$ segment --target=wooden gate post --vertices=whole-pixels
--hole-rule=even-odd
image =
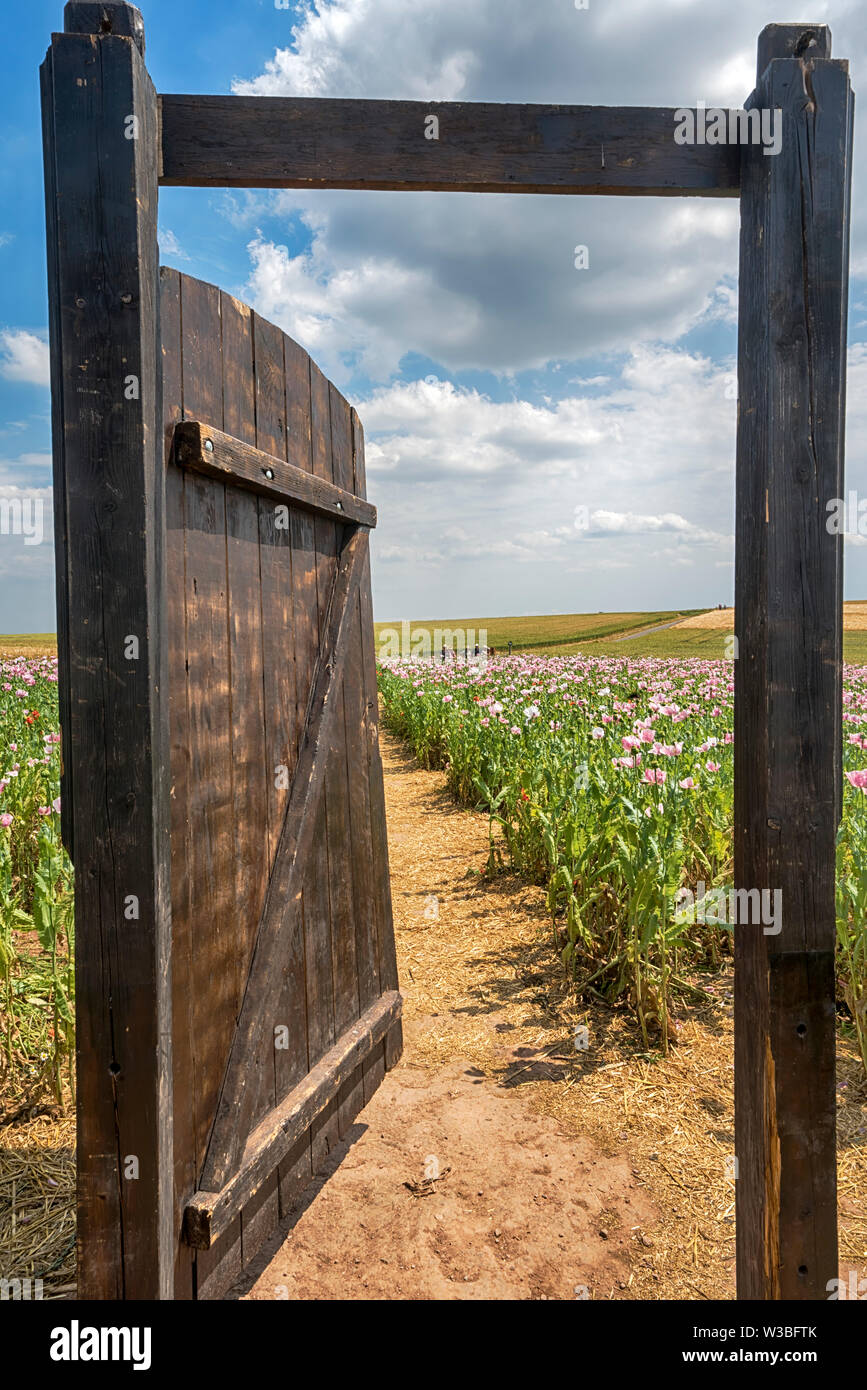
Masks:
[[[159,421],[157,197],[158,159],[157,99],[143,62],[143,27],[139,11],[129,4],[68,3],[63,34],[54,34],[42,71],[42,87],[49,282],[64,838],[74,857],[76,930],[79,1298],[170,1298],[173,1255],[167,693],[163,595],[163,473]]]
[[[842,495],[852,101],[846,62],[830,61],[830,32],[823,26],[772,25],[760,37],[757,89],[747,106],[776,111],[783,139],[778,154],[754,144],[743,148],[741,195],[735,689],[735,881],[737,888],[779,891],[781,930],[738,924],[735,935],[735,1057],[738,1297],[745,1299],[826,1299],[838,1273],[835,1124],[835,838],[841,803],[841,537],[829,534],[827,504]]]

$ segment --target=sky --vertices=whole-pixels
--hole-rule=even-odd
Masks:
[[[376,619],[699,608],[733,601],[738,200],[322,191],[252,191],[169,188],[160,190],[160,261],[227,289],[296,338],[356,407],[366,428],[368,492],[380,512],[371,547]],[[147,65],[159,92],[682,106],[739,107],[754,86],[756,39],[765,23],[790,18],[777,2],[689,0],[538,0],[144,0]],[[32,0],[26,8],[3,6],[0,33],[0,498],[22,500],[28,534],[0,534],[0,633],[55,629],[43,186],[38,71],[52,29],[63,28],[61,0]],[[810,1],[807,18],[832,26],[834,56],[849,58],[856,103],[848,379],[847,486],[867,499],[867,220],[860,154],[867,140],[867,0]],[[846,598],[867,598],[867,537],[846,540]],[[587,247],[588,268],[575,268],[577,246]]]

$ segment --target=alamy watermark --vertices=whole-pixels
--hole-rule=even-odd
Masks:
[[[762,925],[764,936],[779,935],[782,929],[782,889],[713,888],[708,891],[704,882],[698,881],[695,894],[687,887],[680,888],[674,896],[676,917],[680,922],[737,926]]]
[[[778,108],[726,109],[706,106],[706,102],[698,101],[695,109],[679,108],[674,112],[675,129],[674,140],[678,145],[699,145],[746,144],[763,146],[763,155],[777,155],[782,145],[782,110]]]
[[[826,510],[828,514],[826,521],[826,530],[830,535],[867,536],[867,498],[860,499],[856,490],[850,490],[846,499],[834,498],[826,503]]]
[[[0,1282],[0,1301],[42,1301],[44,1296],[42,1278],[11,1278],[1,1277]]]
[[[40,545],[44,537],[44,503],[42,498],[24,495],[12,497],[0,497],[0,535],[10,535],[23,536],[25,545]]]
[[[482,665],[486,663],[489,652],[487,629],[444,628],[415,625],[404,619],[399,626],[381,627],[378,635],[379,659],[430,660],[452,661],[463,660]]]

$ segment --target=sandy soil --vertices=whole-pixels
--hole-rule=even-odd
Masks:
[[[733,630],[734,624],[734,608],[725,608],[723,609],[713,609],[683,620],[674,626],[685,629],[717,629],[729,631]]]
[[[528,1086],[560,1082],[570,1059],[562,1041],[554,1050],[515,1042],[509,1011],[494,998],[472,1004],[449,971],[449,955],[463,954],[458,936],[443,964],[440,950],[424,951],[426,937],[448,947],[451,917],[460,915],[474,895],[466,871],[485,861],[485,819],[458,810],[442,792],[442,776],[415,769],[388,736],[384,737],[393,895],[405,1008],[405,1052],[305,1198],[281,1244],[275,1238],[259,1257],[260,1277],[240,1296],[255,1299],[609,1299],[630,1289],[633,1256],[651,1246],[656,1212],[626,1153],[608,1154],[593,1139],[572,1133],[524,1099]],[[487,943],[481,936],[476,967],[486,964]],[[453,1048],[463,1037],[472,1056],[455,1055]],[[480,1054],[494,1067],[477,1065]],[[495,901],[486,910],[497,920]]]
[[[652,1227],[654,1215],[625,1158],[607,1160],[591,1142],[569,1139],[554,1121],[530,1112],[520,1098],[490,1084],[475,1069],[459,1061],[436,1070],[412,1063],[414,1029],[410,1026],[406,1059],[388,1078],[330,1161],[281,1247],[267,1264],[248,1297],[255,1299],[550,1299],[607,1298],[629,1279],[629,1251],[637,1233]]]
[[[699,978],[703,994],[680,999],[676,1043],[667,1058],[645,1049],[630,1011],[580,1000],[556,963],[543,890],[505,873],[487,874],[488,817],[459,808],[446,789],[443,773],[423,771],[394,739],[383,737],[396,941],[404,1006],[405,1054],[329,1161],[328,1166],[231,1296],[256,1299],[731,1299],[734,1295],[734,1252],[732,980],[730,962]],[[867,1091],[853,1045],[838,1043],[841,1275],[867,1275]],[[589,1048],[575,1051],[575,1028],[588,1030]]]

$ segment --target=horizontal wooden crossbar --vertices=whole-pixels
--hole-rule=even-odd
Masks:
[[[376,508],[366,501],[326,480],[197,421],[185,421],[176,425],[174,433],[175,458],[179,465],[228,482],[238,483],[261,494],[340,521],[359,524],[371,528],[376,527],[377,517]]]
[[[161,184],[192,186],[361,189],[571,194],[738,196],[740,177],[739,145],[676,144],[674,108],[614,107],[343,99],[178,95],[161,95]]]
[[[402,999],[396,990],[382,995],[341,1037],[302,1081],[258,1126],[248,1140],[240,1169],[220,1192],[197,1192],[185,1209],[184,1236],[188,1245],[205,1250],[228,1226],[339,1091],[340,1087],[371,1054],[401,1015]]]

